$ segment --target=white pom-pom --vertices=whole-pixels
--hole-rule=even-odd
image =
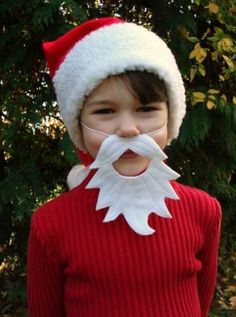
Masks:
[[[70,190],[81,184],[85,178],[86,178],[90,171],[89,168],[85,167],[82,165],[75,165],[70,171],[67,177],[67,183]]]

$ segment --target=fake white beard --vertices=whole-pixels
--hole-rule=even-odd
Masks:
[[[108,136],[103,142],[95,160],[89,167],[89,169],[98,169],[95,174],[85,188],[98,188],[100,189],[96,206],[96,210],[108,207],[107,213],[103,221],[107,222],[115,220],[119,215],[123,215],[130,227],[137,233],[141,235],[148,235],[152,234],[156,231],[148,225],[148,216],[153,213],[161,217],[172,218],[172,217],[165,203],[165,198],[180,199],[172,187],[169,181],[178,178],[180,175],[174,171],[163,162],[167,157],[154,140],[148,135],[143,134],[130,138],[125,138],[114,135]],[[113,168],[112,164],[127,150],[131,150],[140,155],[150,159],[149,165],[143,173],[137,176],[122,176]]]

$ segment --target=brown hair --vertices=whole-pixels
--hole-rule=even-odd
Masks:
[[[132,90],[139,99],[142,104],[147,104],[155,101],[160,102],[167,102],[168,98],[166,88],[164,82],[156,75],[152,73],[145,71],[128,71],[124,73],[117,76],[127,85],[131,87]]]

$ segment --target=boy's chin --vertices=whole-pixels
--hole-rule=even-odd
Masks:
[[[133,158],[120,158],[112,164],[114,169],[121,175],[123,176],[127,176],[132,177],[137,176],[143,173],[147,168],[149,164],[150,160],[150,159],[137,155],[137,157]]]

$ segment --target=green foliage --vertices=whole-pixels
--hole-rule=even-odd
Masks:
[[[87,18],[112,15],[120,15],[127,20],[143,24],[159,33],[169,44],[173,50],[182,72],[186,86],[188,111],[178,140],[173,142],[168,151],[170,164],[182,175],[180,181],[206,190],[219,199],[224,209],[223,233],[220,262],[220,283],[214,306],[229,308],[228,294],[225,290],[229,284],[235,285],[235,275],[225,270],[223,258],[228,257],[227,267],[232,271],[236,247],[234,242],[236,229],[235,213],[236,191],[236,114],[235,79],[235,61],[236,57],[235,32],[236,18],[234,0],[217,0],[210,2],[205,0],[159,1],[150,1],[142,0],[130,1],[116,0],[112,1],[38,0],[20,1],[9,0],[0,2],[0,118],[0,283],[3,290],[0,294],[0,313],[13,311],[19,303],[24,303],[25,269],[26,250],[30,218],[34,209],[45,201],[57,195],[66,188],[66,175],[73,164],[77,162],[76,153],[60,119],[51,82],[46,67],[41,46],[42,42],[54,39]]]

